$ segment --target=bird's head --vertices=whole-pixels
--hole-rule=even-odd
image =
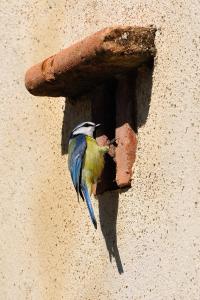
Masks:
[[[87,135],[93,137],[94,135],[94,131],[95,133],[96,128],[100,126],[100,124],[96,124],[92,122],[89,121],[81,123],[75,127],[71,133],[71,138],[72,138],[77,135],[80,134]]]

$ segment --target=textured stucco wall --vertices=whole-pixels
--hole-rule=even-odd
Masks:
[[[1,170],[0,189],[1,193],[0,212],[0,299],[10,300],[32,299],[36,300],[123,299],[200,299],[200,195],[199,139],[200,125],[199,118],[200,104],[199,99],[200,93],[199,58],[200,6],[197,0],[174,1],[114,0],[108,1],[70,0],[48,1],[2,0],[0,5],[1,33],[0,53],[1,57],[1,87],[0,91],[1,103]],[[99,210],[103,229],[99,225],[97,231],[93,230],[84,203],[77,203],[66,166],[67,156],[61,154],[61,137],[65,99],[56,99],[33,97],[24,89],[24,74],[27,68],[62,48],[81,38],[104,27],[117,24],[126,25],[155,25],[158,29],[156,37],[157,57],[155,61],[150,107],[147,122],[139,129],[137,157],[132,188],[123,193],[114,192],[105,194],[94,204],[97,220]],[[65,115],[65,128],[67,133],[76,121],[90,118],[90,104],[87,100],[74,106],[67,104]],[[117,228],[118,256],[116,245],[114,247],[117,263],[120,270],[120,256],[124,273],[119,275],[114,257],[110,263],[107,248],[112,251],[112,238],[115,232],[113,219],[116,215],[118,202]]]

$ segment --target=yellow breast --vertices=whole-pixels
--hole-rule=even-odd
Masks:
[[[87,143],[87,147],[83,163],[82,172],[82,179],[89,183],[93,184],[97,182],[98,178],[100,177],[104,167],[104,153],[108,151],[108,147],[101,147],[97,144],[96,140],[88,136],[86,138]]]

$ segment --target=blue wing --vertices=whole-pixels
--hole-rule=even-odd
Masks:
[[[87,187],[85,183],[83,183],[81,179],[82,165],[85,153],[87,146],[86,139],[84,135],[78,135],[76,136],[70,140],[68,150],[68,164],[73,184],[76,190],[78,199],[79,199],[79,193],[83,200],[85,199],[86,201],[90,216],[95,228],[97,228],[97,224],[94,213]]]
[[[76,136],[70,140],[68,150],[68,164],[72,180],[74,186],[76,190],[78,198],[79,200],[79,193],[83,199],[83,197],[82,192],[80,188],[81,176],[82,163],[84,158],[85,151],[87,146],[86,140],[84,135],[78,135]]]
[[[92,222],[95,228],[96,230],[97,228],[97,224],[93,209],[90,197],[87,186],[85,186],[87,185],[82,183],[81,186],[81,190],[83,194],[86,201],[86,202],[89,212]]]

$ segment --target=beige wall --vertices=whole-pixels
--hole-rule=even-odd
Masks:
[[[200,175],[199,158],[200,154],[199,141],[200,124],[199,120],[200,96],[199,56],[200,8],[199,1],[192,0],[178,1],[113,0],[109,1],[69,0],[49,1],[1,0],[0,8],[1,30],[0,52],[1,56],[1,134],[1,171],[0,188],[1,192],[0,213],[0,300],[20,300],[25,299],[44,300],[135,299],[159,300],[164,299],[200,299],[200,212],[199,181]],[[84,202],[77,203],[66,166],[67,156],[61,154],[61,136],[65,99],[41,98],[32,96],[24,89],[24,74],[27,68],[75,41],[106,26],[118,24],[125,25],[155,25],[158,29],[156,39],[157,56],[155,63],[150,109],[146,124],[139,129],[137,157],[133,179],[132,188],[123,193],[112,192],[103,195],[100,204],[101,220],[105,225],[103,233],[99,225],[97,231],[93,231]],[[116,205],[119,197],[117,227],[118,248],[124,272],[121,276],[118,272],[115,259],[110,263],[104,235],[109,246],[115,229],[109,217],[116,214],[110,208],[117,210]],[[75,121],[90,118],[90,102],[86,101],[74,106],[68,104],[66,108],[66,131],[70,130]],[[94,206],[98,221],[98,201],[94,200]],[[116,256],[119,268],[119,257]]]

